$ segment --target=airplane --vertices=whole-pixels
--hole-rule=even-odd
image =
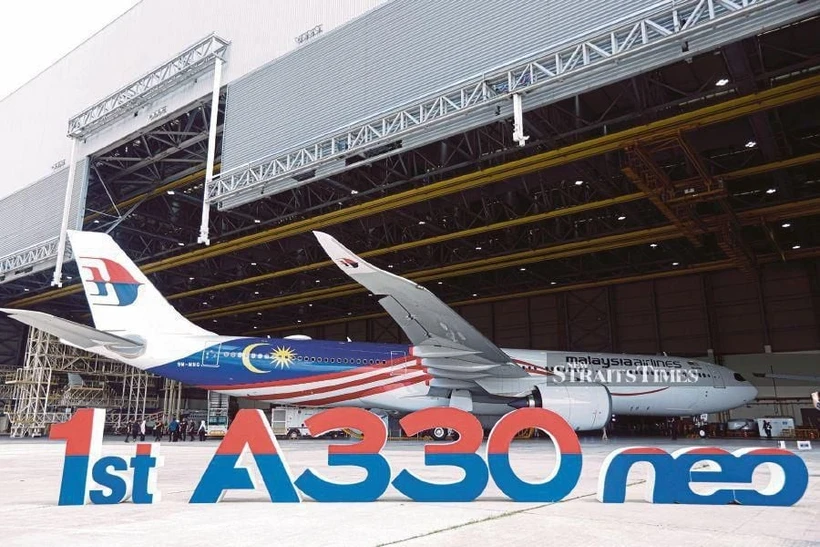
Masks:
[[[568,352],[519,349],[501,349],[428,290],[414,282],[371,265],[326,233],[313,232],[321,246],[340,269],[379,298],[378,302],[400,326],[411,343],[397,344],[313,340],[303,335],[274,338],[221,336],[193,324],[175,310],[108,234],[95,232],[67,231],[91,311],[94,328],[34,310],[0,309],[14,319],[58,337],[62,342],[192,386],[275,404],[321,407],[355,406],[379,412],[404,414],[430,407],[455,407],[475,414],[488,428],[504,414],[520,407],[543,407],[558,413],[577,430],[603,429],[613,415],[683,416],[723,411],[743,405],[756,397],[758,391],[737,372],[710,363],[679,357]]]

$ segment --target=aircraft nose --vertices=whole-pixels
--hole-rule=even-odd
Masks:
[[[742,401],[741,405],[755,400],[758,394],[757,388],[751,385],[740,386]]]

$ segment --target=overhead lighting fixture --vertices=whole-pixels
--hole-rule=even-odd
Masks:
[[[251,262],[251,266],[257,266],[257,262]]]
[[[679,264],[679,262],[674,262],[673,261],[672,266],[678,266]]]
[[[576,180],[575,183],[576,186],[579,186],[584,184],[584,181],[582,180]]]
[[[171,196],[175,195],[175,191],[173,190],[169,190],[165,193],[167,193],[167,195],[171,195]]]
[[[421,220],[417,223],[420,225],[425,225],[427,221]]]
[[[298,319],[300,320],[297,320],[297,323],[302,323],[302,320]]]
[[[787,223],[783,223],[782,226],[784,228],[788,228],[792,225],[790,223],[786,222]]]
[[[481,246],[477,246],[476,245],[475,250],[479,251],[483,249],[482,248]]]
[[[28,288],[24,288],[24,292],[28,292],[31,290]]]
[[[256,224],[260,224],[261,222],[262,221],[258,219],[254,219],[254,223]]]
[[[558,284],[554,281],[550,282],[550,285],[554,285]]]
[[[626,219],[626,216],[622,215],[617,218],[618,221],[622,221]]]
[[[310,302],[309,307],[313,307],[313,304],[311,303]]]
[[[263,314],[261,312],[257,312],[257,316],[261,316]]]
[[[473,297],[477,297],[478,295],[477,293],[473,293],[472,296]]]
[[[92,222],[95,224],[99,224],[101,222],[97,219],[96,219]]]
[[[729,80],[725,78],[722,78],[716,81],[716,86],[721,87],[727,85],[729,82]]]
[[[351,195],[357,195],[358,193],[358,191],[354,189],[352,190],[351,191]]]
[[[205,301],[201,304],[206,306],[209,304],[207,303],[209,302]]]
[[[67,280],[71,280],[74,278],[71,276],[67,276]]]
[[[756,141],[750,140],[745,145],[746,148],[753,148],[757,145]]]
[[[315,283],[320,283],[320,281],[321,280],[317,279],[316,278]]]
[[[193,277],[189,277],[189,281],[192,281],[196,279]]]
[[[777,190],[774,188],[770,188],[766,190],[767,195],[768,194],[772,194],[776,193]]]
[[[392,266],[394,265],[390,264],[389,263],[388,268],[392,269],[394,267]]]
[[[259,328],[256,326],[254,326],[253,329],[256,330]]]
[[[185,246],[185,243],[183,242],[178,242],[178,246]]]
[[[215,319],[213,319],[213,322],[215,323],[218,321]]]
[[[801,248],[801,247],[798,243],[797,245],[793,245],[792,248],[793,250],[797,250]]]
[[[522,267],[521,269],[520,267],[520,271],[526,271],[526,268]]]
[[[259,295],[259,291],[255,291],[254,294],[255,295]]]
[[[352,312],[348,312],[347,315],[350,316],[352,315]]]
[[[442,281],[438,281],[437,283],[438,285],[442,285],[443,283]]]
[[[649,245],[651,246],[649,247],[653,248],[657,248],[659,246],[655,243],[653,243]]]

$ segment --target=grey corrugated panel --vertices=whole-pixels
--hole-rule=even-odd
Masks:
[[[0,201],[0,257],[9,255],[50,239],[59,236],[62,219],[66,185],[68,178],[68,168],[66,167],[5,198]],[[87,161],[84,159],[77,163],[69,220],[69,230],[81,227],[87,176]]]
[[[393,0],[370,13],[229,85],[222,160],[225,170],[280,152],[359,120],[396,107],[494,67],[546,48],[654,4],[643,0],[606,1],[598,0]]]

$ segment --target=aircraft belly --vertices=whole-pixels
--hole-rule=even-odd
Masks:
[[[624,415],[657,415],[661,416],[678,415],[687,415],[693,412],[698,402],[702,388],[694,386],[640,385],[636,386],[611,386],[610,390],[612,397],[613,413]]]

